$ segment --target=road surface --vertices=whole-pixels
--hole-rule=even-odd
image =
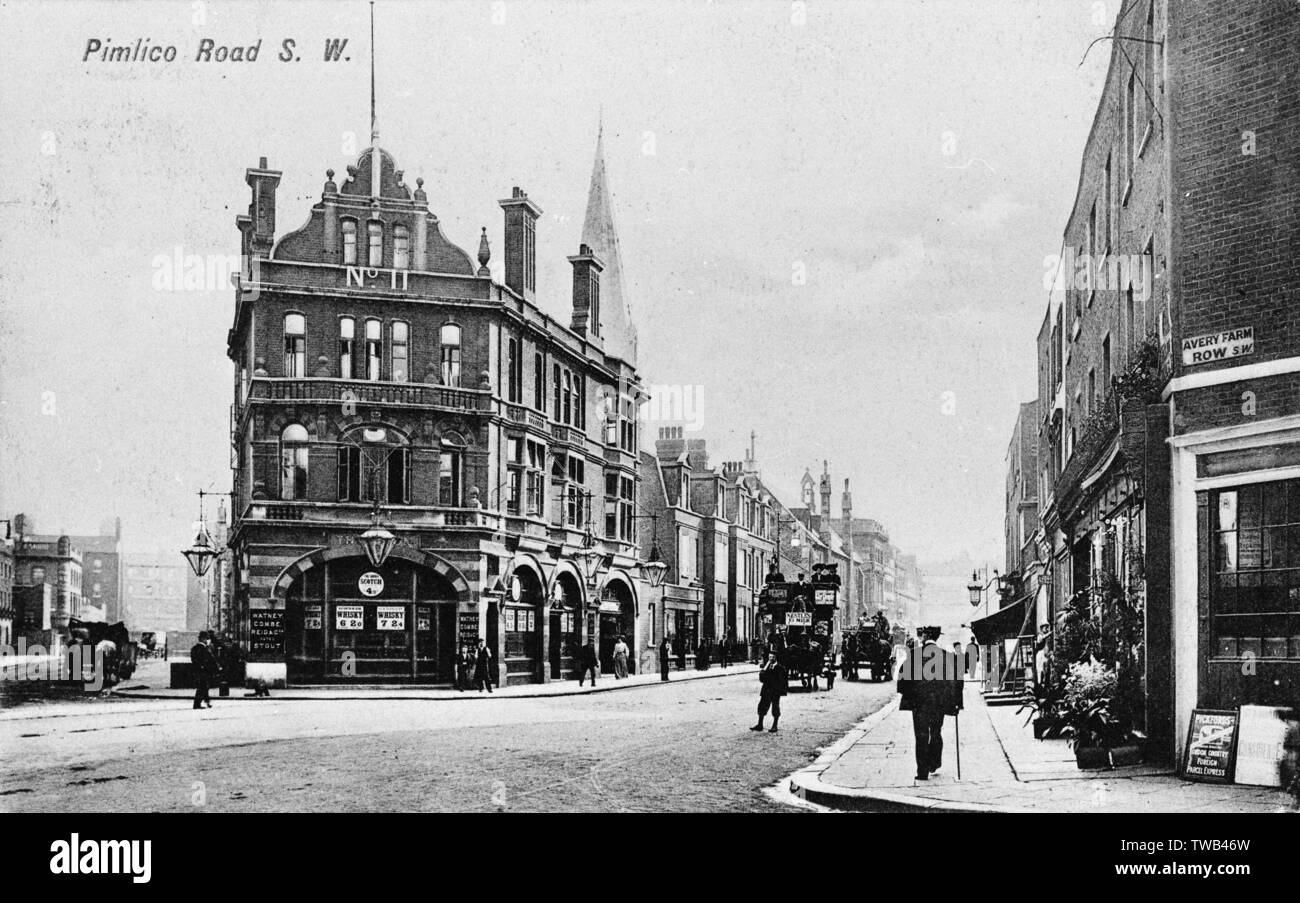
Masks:
[[[833,692],[789,694],[779,734],[751,732],[759,686],[754,674],[748,674],[570,697],[519,699],[309,701],[216,699],[211,710],[193,711],[188,701],[135,700],[24,706],[0,711],[0,749],[8,765],[0,782],[0,811],[796,811],[770,800],[762,791],[812,758],[891,697],[893,685],[837,681]]]

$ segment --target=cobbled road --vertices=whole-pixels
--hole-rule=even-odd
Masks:
[[[802,765],[891,698],[894,685],[837,681],[833,691],[790,693],[779,734],[752,732],[759,681],[751,674],[633,688],[586,696],[523,699],[298,701],[216,699],[211,710],[193,711],[188,701],[126,700],[19,707],[0,712],[0,749],[7,767],[0,783],[0,811],[630,811],[801,811],[770,800],[762,791]]]

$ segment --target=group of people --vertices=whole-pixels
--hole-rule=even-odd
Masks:
[[[477,648],[467,643],[461,645],[456,658],[456,686],[458,691],[464,691],[468,689],[477,689],[479,693],[485,690],[489,693],[493,692],[493,677],[492,654],[483,639],[478,639]]]

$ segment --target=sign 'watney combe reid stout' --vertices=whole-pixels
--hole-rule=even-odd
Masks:
[[[249,649],[252,656],[270,655],[274,656],[282,653],[284,636],[284,610],[279,610],[250,610],[250,634]]]
[[[1232,783],[1237,739],[1238,715],[1237,711],[1226,711],[1195,709],[1191,715],[1181,775],[1185,780],[1218,783]]]
[[[383,576],[373,570],[362,574],[358,579],[358,589],[361,594],[368,597],[375,597],[382,593],[385,586]]]
[[[1181,343],[1183,364],[1188,365],[1207,363],[1252,354],[1254,350],[1253,326],[1225,330],[1217,333],[1202,335],[1183,339]]]

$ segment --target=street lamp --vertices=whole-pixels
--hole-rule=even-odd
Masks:
[[[604,553],[596,547],[590,531],[587,532],[583,550],[577,554],[584,574],[589,584],[594,584],[595,580],[604,557]]]
[[[206,574],[217,555],[213,542],[204,524],[200,522],[199,530],[192,545],[182,552],[197,577],[201,578]]]
[[[978,572],[973,571],[971,582],[967,587],[971,606],[975,607],[979,606],[982,600],[982,594],[983,590],[979,582]]]

